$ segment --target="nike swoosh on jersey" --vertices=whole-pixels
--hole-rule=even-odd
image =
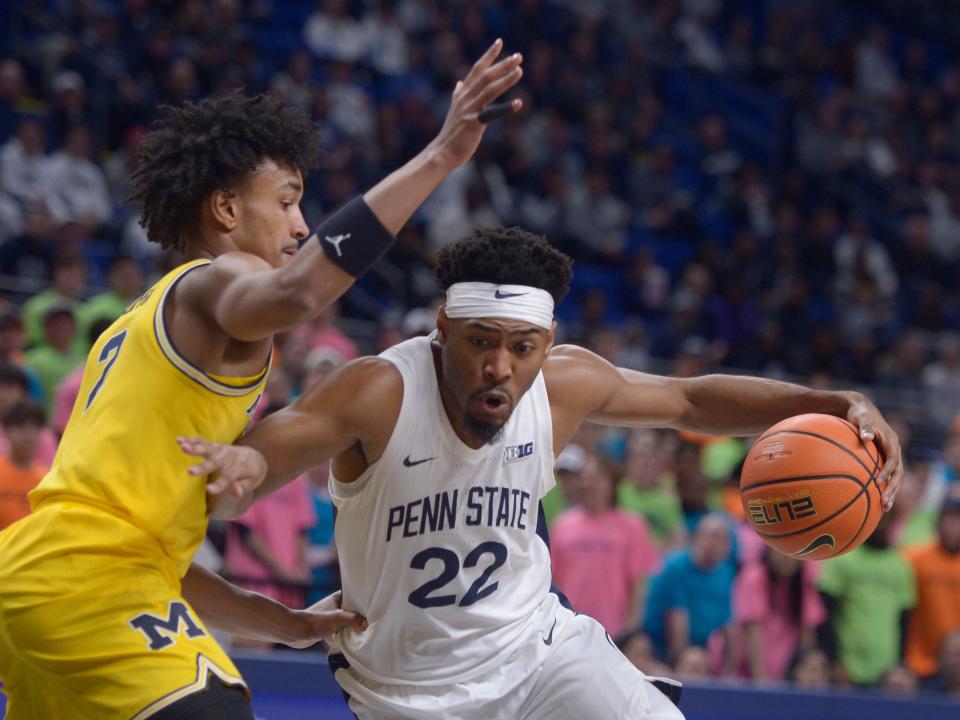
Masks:
[[[506,299],[525,295],[528,293],[505,293],[497,289],[495,292],[495,299]]]
[[[437,459],[436,457],[431,457],[418,460],[411,460],[409,454],[403,461],[403,465],[407,467],[412,467]]]
[[[553,633],[555,628],[556,622],[556,618],[553,624],[548,635],[543,638],[543,643],[548,646],[552,645],[553,639]]]

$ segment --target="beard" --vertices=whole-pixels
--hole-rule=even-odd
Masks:
[[[502,436],[503,424],[500,425],[483,422],[474,417],[470,413],[466,413],[464,420],[464,424],[468,432],[486,445],[496,444]]]

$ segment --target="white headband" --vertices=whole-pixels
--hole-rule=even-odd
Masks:
[[[523,285],[499,285],[483,282],[463,282],[453,284],[447,289],[445,307],[447,317],[456,319],[465,318],[501,318],[528,322],[548,330],[552,327],[554,304],[552,296],[545,290]]]

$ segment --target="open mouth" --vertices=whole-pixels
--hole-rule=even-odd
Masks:
[[[509,400],[504,394],[498,393],[487,393],[482,395],[481,395],[479,399],[482,406],[490,412],[495,413],[501,411],[509,406]]]

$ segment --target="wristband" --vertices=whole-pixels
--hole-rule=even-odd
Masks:
[[[386,252],[394,242],[395,237],[387,231],[362,198],[358,196],[339,209],[315,230],[315,234],[326,256],[353,277],[358,278],[365,274]]]

